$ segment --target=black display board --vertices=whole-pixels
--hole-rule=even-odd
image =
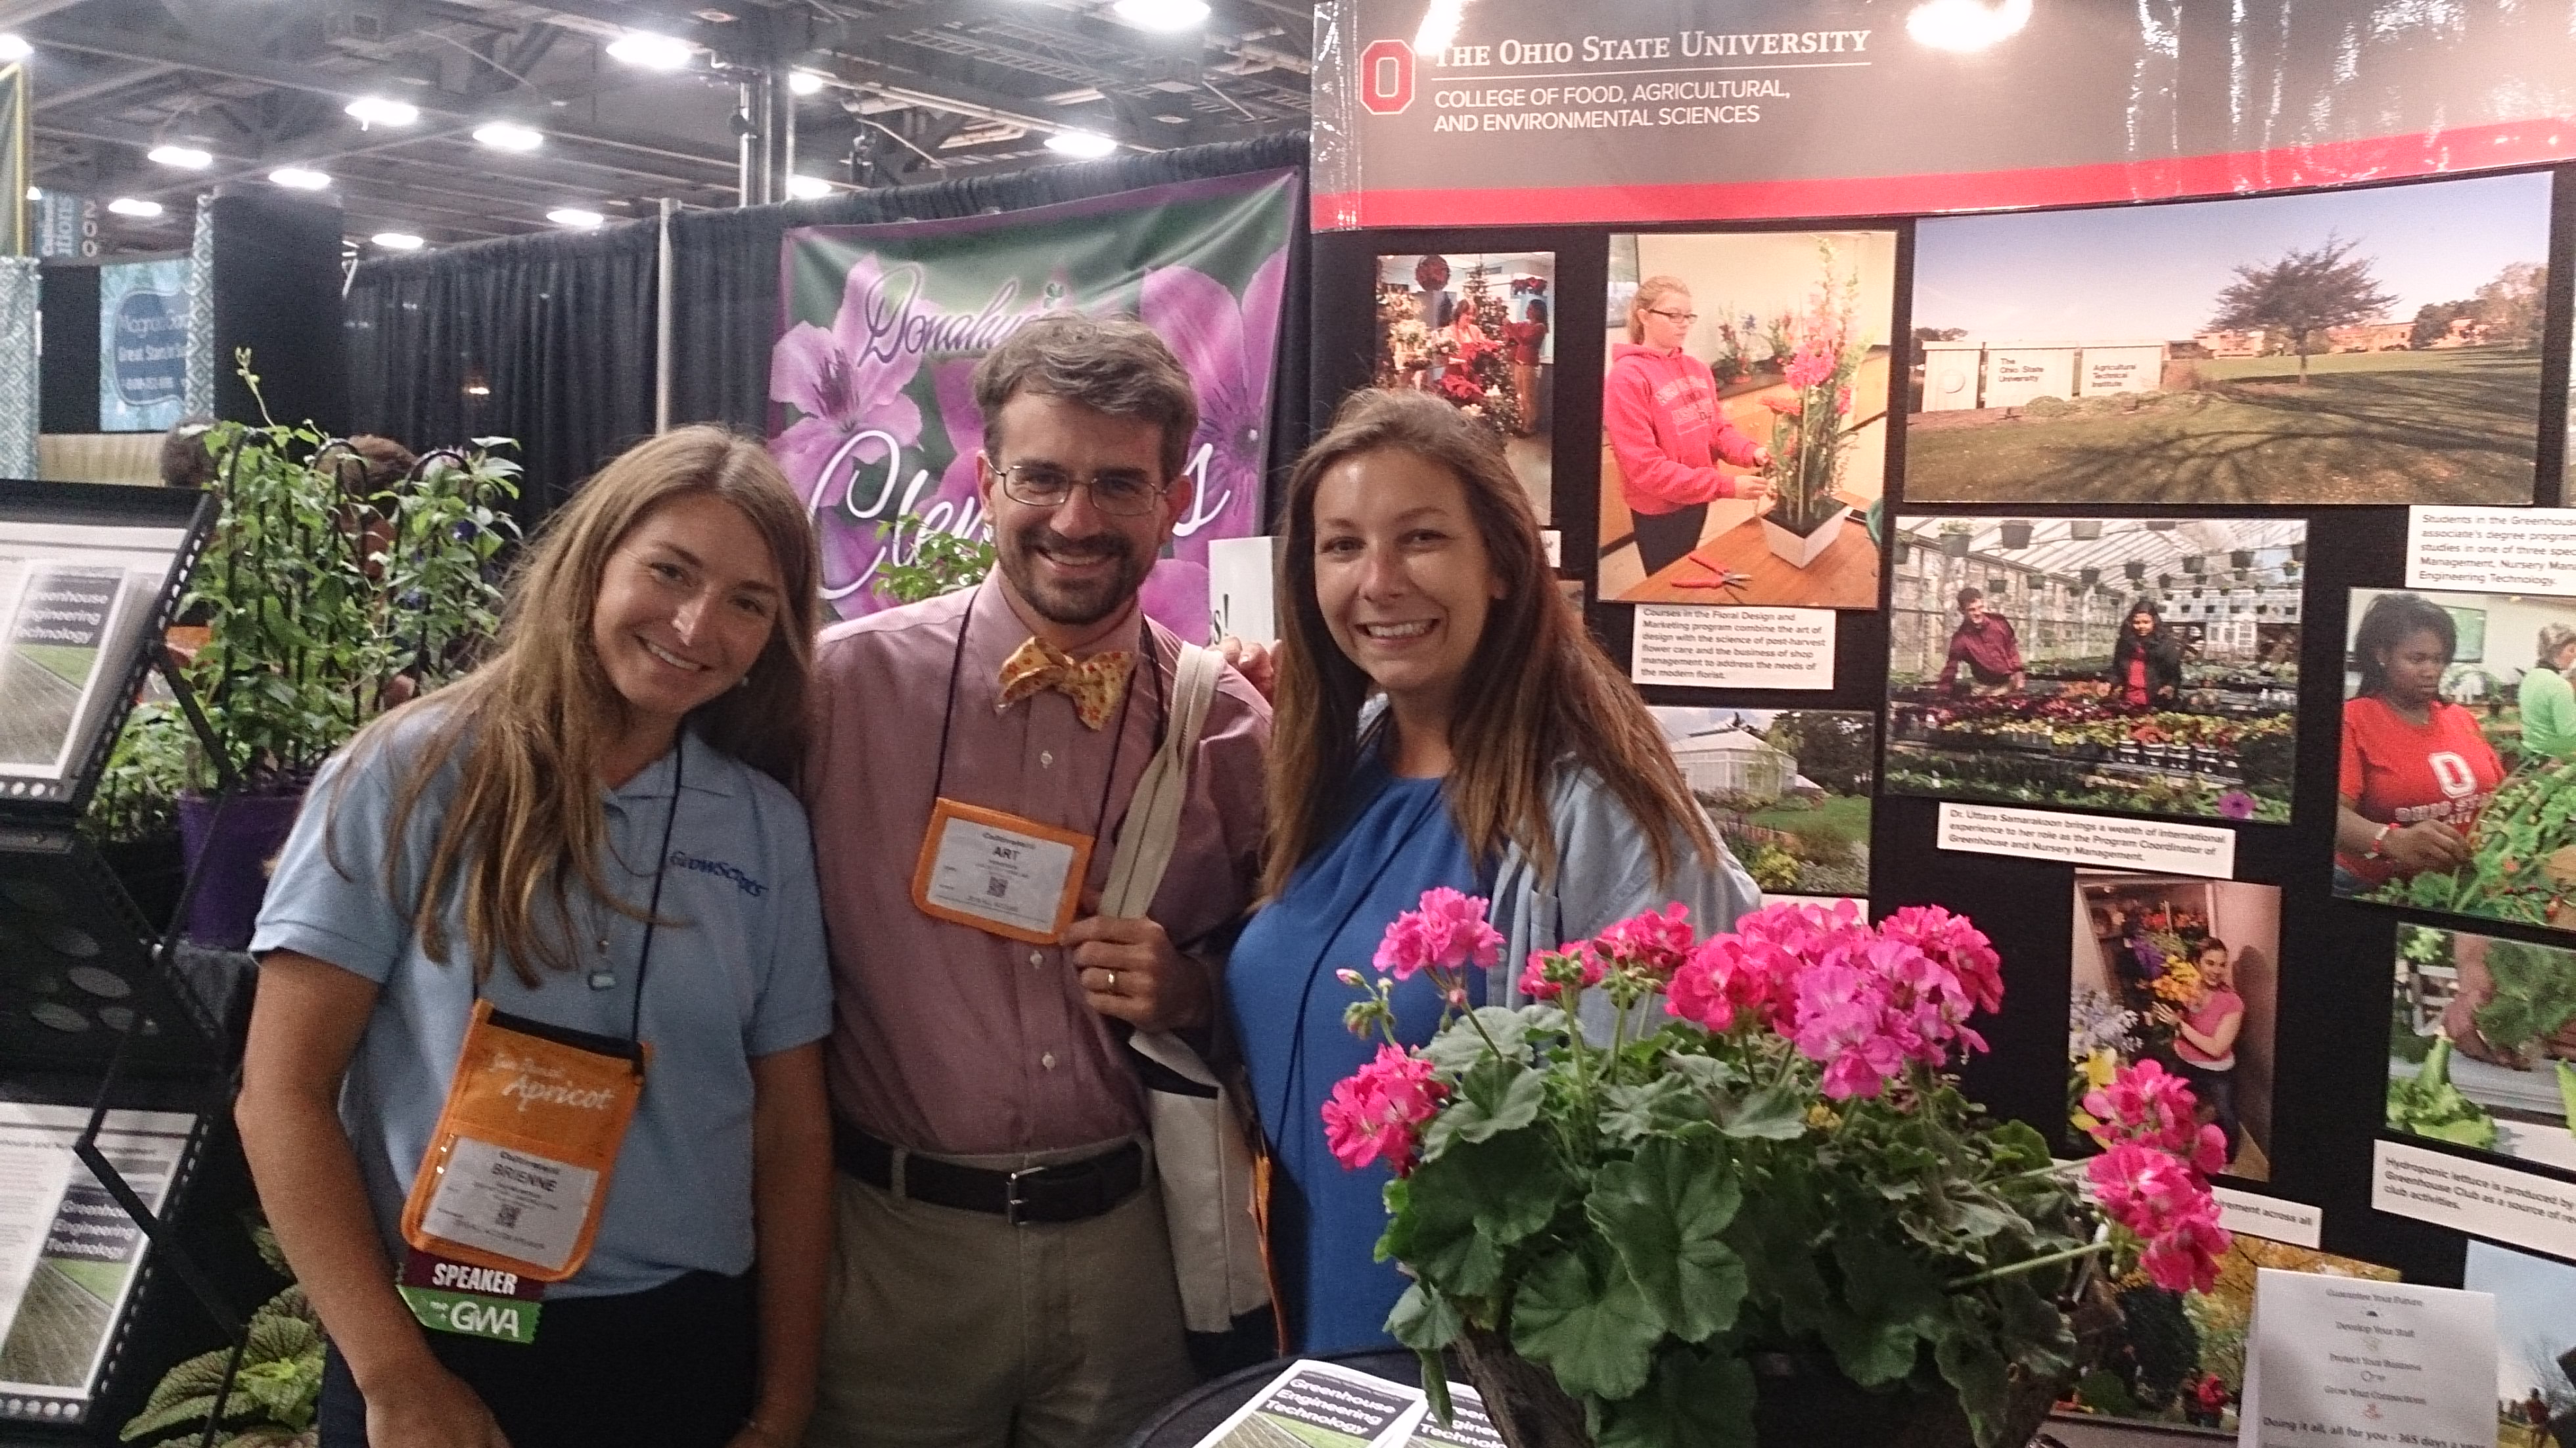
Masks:
[[[2193,819],[2235,832],[2235,879],[2281,890],[2269,1181],[2232,1184],[2323,1208],[2323,1248],[2399,1268],[2409,1280],[2458,1286],[2462,1275],[2463,1235],[2372,1209],[2373,1143],[2382,1136],[2396,934],[2407,918],[2568,947],[2576,937],[2335,899],[2329,888],[2349,589],[2403,586],[2408,512],[2396,505],[2088,504],[2043,498],[1984,504],[1910,502],[1906,493],[1906,356],[1895,364],[1886,471],[1887,513],[2050,519],[2280,518],[2305,520],[2292,814],[2287,825]],[[1886,216],[1731,225],[1719,218],[1685,227],[1508,227],[1318,233],[1308,315],[1316,367],[1312,424],[1320,434],[1340,399],[1375,373],[1380,257],[1542,251],[1556,257],[1553,501],[1566,577],[1585,579],[1588,623],[1613,659],[1628,662],[1636,607],[1597,599],[1604,357],[1613,235],[1637,232],[1838,231],[1895,228],[1899,233],[1890,338],[1913,336],[1917,226],[1940,223]],[[1976,1097],[2066,1142],[2071,928],[2076,866],[1936,849],[1939,801],[1879,792],[1873,816],[1870,900],[1876,914],[1914,903],[1939,904],[1972,917],[2003,953],[2009,990],[2001,1018],[1979,1023],[1994,1048],[1967,1071]],[[1651,705],[1886,711],[1892,570],[1882,567],[1877,610],[1840,612],[1832,689],[1753,691],[1646,686]],[[2557,173],[2549,207],[2534,503],[2561,503],[2576,175]],[[2576,1174],[2520,1165],[2539,1177],[2576,1182]],[[1701,312],[1723,298],[1695,291]],[[2161,208],[2126,207],[2128,221]],[[1887,777],[1883,726],[1879,780]]]

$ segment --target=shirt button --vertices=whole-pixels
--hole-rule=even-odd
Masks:
[[[1051,1071],[1056,1067],[1056,1057],[1050,1052],[1041,1056],[1041,1067]]]
[[[1051,751],[1041,751],[1040,760],[1042,767],[1052,768],[1053,755]]]
[[[1032,951],[1029,957],[1029,962],[1033,968],[1042,967],[1044,958],[1042,952]]]

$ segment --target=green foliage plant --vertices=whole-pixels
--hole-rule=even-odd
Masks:
[[[220,1448],[311,1448],[318,1442],[317,1415],[326,1348],[322,1325],[264,1223],[250,1227],[263,1257],[274,1271],[289,1278],[289,1284],[255,1311],[246,1327],[247,1339],[229,1395],[223,1396],[212,1442]],[[120,1434],[120,1441],[149,1448],[179,1448],[204,1442],[210,1418],[216,1415],[230,1348],[203,1353],[171,1368]]]
[[[1982,1048],[1966,1018],[2001,1005],[2001,961],[1974,926],[1935,907],[1910,908],[1873,927],[1851,907],[1775,906],[1738,919],[1732,933],[1697,941],[1679,904],[1530,958],[1518,979],[1526,1004],[1471,1007],[1470,972],[1494,967],[1501,943],[1475,898],[1434,890],[1388,929],[1373,982],[1354,967],[1339,978],[1364,992],[1346,1021],[1388,1041],[1322,1108],[1328,1146],[1346,1166],[1392,1165],[1379,1252],[1413,1276],[1386,1326],[1423,1357],[1436,1396],[1443,1350],[1462,1355],[1491,1412],[1575,1425],[1601,1448],[1741,1448],[1752,1443],[1757,1360],[1829,1363],[1850,1386],[1953,1419],[1986,1448],[2028,1429],[2084,1366],[2075,1308],[2110,1315],[2107,1281],[2141,1269],[2162,1287],[2207,1289],[2227,1244],[2205,1179],[2224,1152],[2217,1129],[2193,1122],[2189,1092],[2152,1062],[2131,1068],[2088,1098],[2104,1153],[2081,1166],[2057,1164],[2037,1129],[1985,1116],[1944,1069],[1953,1052]],[[1408,1049],[1393,1038],[1393,980],[1425,972],[1447,1006],[1429,1044]],[[2149,1223],[2132,1186],[2152,1178],[2175,1218]],[[2088,1175],[2103,1205],[2094,1207],[2069,1174]],[[1522,1393],[1534,1363],[1553,1389]]]
[[[318,428],[265,421],[216,423],[203,437],[218,469],[211,488],[222,504],[216,531],[180,605],[182,613],[203,612],[209,634],[182,672],[246,788],[255,792],[298,789],[327,755],[385,709],[463,673],[498,625],[501,556],[519,535],[507,508],[516,495],[519,466],[501,453],[515,444],[495,437],[427,454],[403,483],[377,494],[345,486]],[[130,720],[113,753],[87,827],[98,840],[131,839],[164,825],[179,793],[212,788],[219,776],[175,706],[147,703]],[[236,364],[257,399],[259,382],[244,351]]]
[[[877,573],[874,591],[891,604],[903,605],[942,596],[982,581],[998,556],[988,536],[965,537],[948,531],[928,529],[918,514],[904,514],[891,525],[885,559]]]

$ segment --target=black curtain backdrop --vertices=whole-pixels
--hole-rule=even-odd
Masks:
[[[487,436],[516,438],[527,474],[517,514],[525,525],[540,520],[598,465],[652,428],[657,224],[639,221],[590,232],[506,238],[411,256],[365,261],[356,268],[343,304],[352,430],[388,435],[420,450]]]
[[[657,224],[632,221],[592,232],[509,238],[358,264],[345,301],[352,426],[422,448],[492,434],[519,439],[527,469],[520,519],[533,525],[606,459],[652,430]],[[768,207],[681,213],[672,222],[675,333],[672,421],[718,421],[758,435],[766,429],[769,356],[777,328],[780,249],[787,228],[957,217],[1023,209],[1159,184],[1307,164],[1307,137],[1297,134],[882,190]],[[1277,361],[1270,457],[1275,477],[1308,438],[1308,353],[1298,303],[1306,288],[1309,246],[1301,212],[1292,240]]]

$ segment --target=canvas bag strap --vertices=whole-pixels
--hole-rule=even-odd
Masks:
[[[1213,651],[1184,642],[1180,647],[1170,704],[1170,723],[1163,745],[1145,767],[1122,823],[1100,907],[1101,915],[1126,918],[1145,916],[1175,848],[1181,810],[1186,798],[1189,765],[1201,736],[1223,664]]]

